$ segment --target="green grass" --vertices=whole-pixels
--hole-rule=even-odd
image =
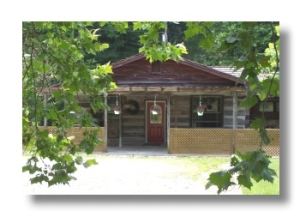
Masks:
[[[273,183],[271,183],[267,181],[263,181],[263,180],[257,183],[255,181],[251,182],[254,184],[253,185],[250,190],[247,188],[242,187],[242,191],[244,195],[279,195],[280,193],[280,188],[279,177],[280,173],[279,162],[279,158],[272,158],[271,161],[270,168],[275,170],[276,174],[277,172],[277,178],[276,176]]]

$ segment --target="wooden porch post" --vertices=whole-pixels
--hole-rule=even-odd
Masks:
[[[237,120],[237,97],[236,92],[233,92],[233,136],[232,140],[233,144],[233,154],[235,154],[235,146],[236,136]]]
[[[107,115],[107,109],[105,109],[104,112],[104,120],[105,134],[105,147],[107,152],[107,143],[108,135],[107,137],[108,132],[108,128]],[[107,95],[106,97],[105,95],[104,100],[105,105],[107,105]]]
[[[168,153],[169,153],[170,137],[170,103],[171,105],[170,100],[170,95],[168,95],[167,100],[167,141]]]
[[[119,148],[122,148],[122,109],[121,110],[119,117]],[[121,100],[122,99],[121,96],[116,96],[119,97],[118,103],[119,103],[120,108],[122,108],[122,107]]]
[[[175,117],[175,126],[177,129],[177,117],[178,119],[177,114],[177,96],[174,96],[174,103]]]

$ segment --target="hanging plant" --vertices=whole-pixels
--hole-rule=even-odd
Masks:
[[[132,115],[137,114],[139,111],[139,105],[137,101],[131,99],[127,101],[126,101],[123,106],[123,110],[127,112]]]
[[[161,110],[160,106],[159,106],[155,104],[155,105],[152,106],[150,110],[151,112],[151,114],[156,115],[157,115],[161,114]]]
[[[200,104],[196,109],[197,114],[198,116],[202,116],[205,110],[205,106],[204,106]]]
[[[118,96],[116,98],[116,104],[113,108],[114,114],[119,115],[121,113],[121,109],[119,105]]]
[[[117,105],[116,104],[113,108],[114,114],[119,115],[121,112],[121,110],[119,106]]]

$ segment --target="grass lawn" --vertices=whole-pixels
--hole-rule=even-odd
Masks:
[[[273,183],[272,183],[265,181],[261,181],[257,183],[254,180],[253,185],[253,186],[250,191],[248,188],[242,188],[242,191],[244,195],[280,195],[280,171],[279,165],[280,166],[279,162],[281,160],[278,158],[272,158],[271,161],[270,168],[275,170],[277,174],[277,177],[275,178]]]

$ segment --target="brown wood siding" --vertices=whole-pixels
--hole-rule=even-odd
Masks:
[[[224,105],[223,126],[225,128],[233,128],[233,97],[231,96],[225,96],[223,101]],[[242,97],[238,97],[237,100],[238,105],[237,106],[237,128],[245,128],[249,127],[249,121],[248,119],[249,115],[249,111],[248,109],[244,107],[240,107],[239,105],[243,99]]]
[[[280,124],[279,119],[280,114],[279,113],[279,107],[277,111],[275,107],[279,105],[279,98],[274,98],[266,100],[266,102],[272,102],[273,104],[273,109],[275,109],[271,112],[264,112],[264,116],[266,120],[266,128],[277,128],[281,127],[278,125]],[[250,113],[250,122],[251,122],[257,118],[262,116],[262,112],[259,111],[260,103],[259,101],[259,103],[252,107]]]
[[[235,82],[231,80],[214,75],[206,71],[202,71],[186,65],[177,63],[174,61],[170,60],[160,64],[160,72],[152,72],[152,67],[150,63],[143,58],[142,59],[123,65],[114,69],[113,80],[119,85],[171,85],[186,86],[184,85],[193,86],[234,86]]]
[[[190,96],[175,96],[171,97],[171,108],[170,112],[171,116],[171,122],[170,124],[171,128],[176,127],[189,127],[190,125]]]

